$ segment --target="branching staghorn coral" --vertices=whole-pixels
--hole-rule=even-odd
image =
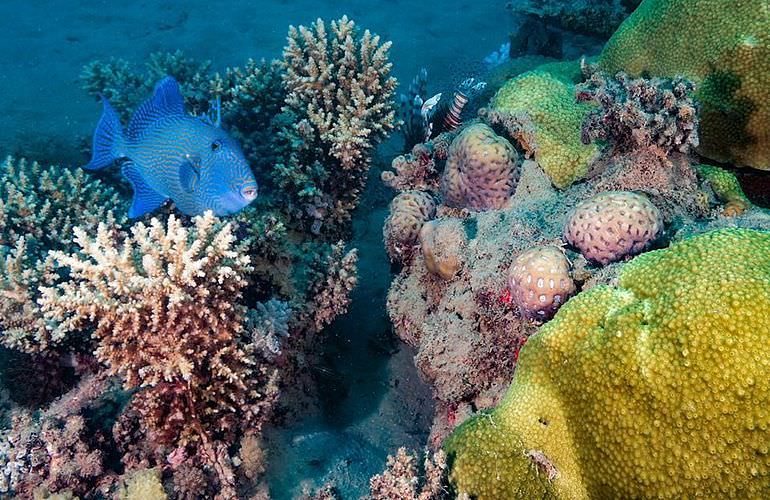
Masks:
[[[334,227],[347,222],[364,185],[373,148],[395,128],[397,122],[392,97],[397,82],[390,74],[392,64],[387,60],[391,42],[380,43],[380,37],[369,32],[358,33],[353,22],[345,17],[330,23],[330,33],[320,18],[310,27],[290,28],[287,46],[284,50],[284,83],[287,93],[285,111],[296,118],[284,128],[283,134],[290,151],[284,163],[276,167],[277,183],[293,190],[300,201],[316,208],[305,212],[318,221]],[[305,172],[295,179],[295,172]]]
[[[58,330],[70,331],[92,326],[98,343],[96,357],[107,365],[108,372],[123,377],[125,389],[138,390],[130,404],[159,444],[191,449],[203,457],[203,461],[216,470],[221,488],[226,489],[227,472],[219,448],[235,442],[243,429],[259,429],[274,399],[274,374],[258,355],[250,334],[243,326],[246,309],[239,301],[251,268],[248,257],[241,253],[245,243],[236,243],[232,224],[221,224],[210,212],[193,219],[193,226],[187,229],[172,214],[166,226],[154,218],[148,226],[140,222],[132,227],[130,236],[120,244],[102,224],[93,238],[80,228],[75,230],[76,242],[82,249],[76,253],[52,252],[57,264],[68,269],[70,279],[54,287],[43,287],[40,302],[48,319],[56,323]]]
[[[354,248],[346,252],[344,242],[341,241],[331,247],[330,252],[324,257],[319,257],[309,272],[311,285],[309,291],[309,297],[313,298],[312,304],[305,313],[311,325],[318,331],[338,316],[346,312],[351,300],[350,294],[357,284],[357,272],[358,250]]]
[[[37,163],[9,157],[0,165],[0,270],[2,274],[0,281],[0,342],[9,347],[32,353],[39,353],[52,347],[63,339],[48,330],[36,303],[39,285],[52,283],[56,276],[50,261],[46,256],[48,249],[66,250],[71,247],[74,225],[80,225],[86,232],[93,232],[101,222],[109,232],[117,233],[126,221],[123,204],[117,192],[97,179],[90,178],[81,170],[75,170],[54,166],[44,167]]]

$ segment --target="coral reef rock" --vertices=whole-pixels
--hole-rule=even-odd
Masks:
[[[663,229],[663,223],[660,212],[645,196],[630,192],[605,192],[578,204],[571,213],[564,229],[564,237],[567,242],[577,248],[588,260],[604,265],[641,252],[659,237]]]
[[[522,348],[515,377],[502,403],[492,411],[485,411],[461,425],[445,443],[456,493],[480,500],[498,498],[605,498],[766,497],[770,488],[770,434],[768,430],[769,366],[764,361],[770,354],[770,233],[738,229],[727,229],[703,234],[638,257],[623,267],[616,287],[600,285],[575,296]]]
[[[575,291],[575,285],[570,274],[570,267],[569,262],[561,249],[554,246],[543,246],[530,249],[516,257],[511,266],[508,276],[508,284],[512,297],[524,316],[535,319],[544,320],[550,319],[561,306]]]
[[[454,140],[451,144],[441,183],[441,191],[446,205],[475,210],[499,209],[505,205],[514,192],[519,178],[520,162],[518,153],[506,139],[497,135],[488,125],[479,123],[466,127]]]

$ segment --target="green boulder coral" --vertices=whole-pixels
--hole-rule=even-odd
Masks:
[[[534,123],[537,146],[535,158],[557,188],[565,188],[586,174],[590,163],[598,153],[598,148],[595,144],[585,145],[581,142],[581,128],[584,120],[593,108],[592,104],[575,102],[575,77],[579,77],[579,68],[575,62],[547,64],[509,80],[492,99],[491,105],[495,110],[510,113],[526,113]]]
[[[715,166],[707,165],[696,165],[696,169],[699,175],[706,180],[719,200],[725,203],[724,214],[732,216],[741,214],[752,206],[751,202],[745,194],[736,176],[731,172]]]
[[[514,381],[501,405],[462,424],[444,444],[452,464],[451,480],[459,491],[479,500],[493,498],[693,498],[768,498],[770,494],[770,336],[770,233],[738,229],[728,229],[699,235],[662,250],[642,254],[624,267],[617,287],[597,286],[572,298],[522,349]]]
[[[739,2],[727,2],[723,0],[646,0],[621,26],[606,45],[599,61],[600,67],[609,72],[624,71],[634,76],[646,74],[664,77],[683,76],[699,84],[696,95],[701,104],[700,153],[717,161],[730,161],[764,170],[770,170],[770,6],[766,0],[743,0]]]

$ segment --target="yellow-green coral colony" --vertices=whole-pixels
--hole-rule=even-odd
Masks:
[[[523,112],[529,115],[534,124],[537,144],[535,158],[557,188],[566,188],[586,174],[590,163],[597,156],[598,148],[595,144],[585,145],[581,142],[580,132],[582,124],[593,107],[590,103],[576,103],[574,83],[571,78],[576,63],[565,63],[558,65],[550,64],[535,70],[527,72],[507,82],[492,99],[491,106],[496,110],[514,113]]]
[[[770,234],[753,230],[729,229],[702,234],[664,249],[641,255],[624,267],[617,287],[597,286],[571,299],[522,349],[514,381],[500,406],[464,422],[444,444],[453,466],[451,479],[459,492],[482,499],[551,497],[568,499],[585,498],[768,498],[770,494],[770,248]]]
[[[701,103],[700,153],[717,161],[734,161],[738,164],[766,170],[770,169],[770,53],[770,7],[767,0],[742,0],[735,2],[720,0],[645,0],[620,27],[607,44],[599,60],[600,67],[610,72],[624,71],[634,76],[646,74],[665,77],[683,76],[697,82],[696,99]]]

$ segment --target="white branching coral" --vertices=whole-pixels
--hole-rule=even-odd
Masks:
[[[68,268],[70,279],[54,287],[42,287],[40,303],[48,319],[56,324],[56,330],[70,331],[92,326],[98,345],[95,356],[107,365],[109,372],[123,377],[125,388],[144,388],[135,395],[132,404],[161,441],[180,446],[197,443],[208,447],[209,438],[232,443],[240,429],[259,426],[270,403],[274,374],[260,360],[249,334],[242,328],[247,309],[239,303],[247,274],[252,270],[248,257],[241,252],[244,242],[236,243],[232,224],[222,224],[210,212],[193,219],[193,227],[188,228],[172,215],[166,226],[154,218],[148,226],[142,223],[134,225],[128,238],[119,243],[104,225],[100,226],[94,239],[81,229],[75,229],[75,241],[81,248],[78,253],[51,252],[57,265]]]
[[[321,140],[331,145],[331,153],[347,171],[368,162],[368,152],[374,143],[383,138],[395,127],[396,121],[392,95],[396,85],[396,79],[389,76],[392,66],[388,59],[391,42],[380,43],[380,37],[366,30],[359,40],[354,23],[345,16],[341,20],[331,22],[331,33],[327,33],[325,22],[318,18],[311,28],[290,26],[287,46],[283,49],[286,68],[284,83],[289,94],[286,101],[290,107],[306,112],[309,120],[320,135]]]
[[[87,232],[95,232],[98,225],[103,224],[110,233],[117,233],[126,221],[123,215],[122,202],[116,190],[95,179],[89,179],[82,170],[75,170],[54,166],[43,167],[38,163],[8,157],[0,166],[0,281],[0,341],[5,346],[31,353],[38,353],[48,350],[61,342],[64,337],[48,331],[36,303],[39,286],[53,283],[55,278],[51,261],[46,254],[49,249],[64,250],[71,246],[74,227],[78,225]]]
[[[332,234],[349,221],[365,183],[373,150],[397,125],[393,95],[397,82],[390,74],[393,65],[387,60],[391,42],[381,43],[380,37],[365,31],[361,34],[347,17],[330,23],[330,28],[320,19],[309,27],[290,28],[287,43],[283,55],[283,84],[286,94],[283,118],[284,125],[277,135],[283,153],[273,169],[275,182],[297,198],[301,213],[313,220],[313,231],[319,233],[323,224],[325,234]]]

